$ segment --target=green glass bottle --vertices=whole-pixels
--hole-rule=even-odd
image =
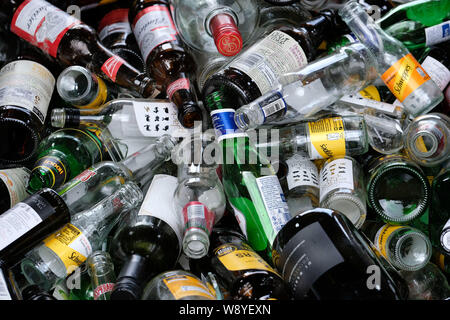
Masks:
[[[33,193],[45,187],[56,189],[89,167],[98,162],[102,161],[105,155],[102,141],[99,138],[94,132],[85,128],[66,128],[53,133],[41,142],[38,149],[38,156],[31,173],[27,189],[28,193]]]
[[[206,97],[206,104],[211,114],[212,121],[216,132],[217,141],[222,152],[221,157],[222,180],[225,192],[241,228],[254,250],[266,259],[271,262],[272,243],[277,233],[291,217],[280,183],[273,168],[267,159],[257,152],[255,147],[251,144],[248,134],[239,131],[234,121],[235,110],[227,107],[227,101],[222,92],[215,91]]]

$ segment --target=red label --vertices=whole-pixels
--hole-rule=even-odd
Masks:
[[[177,80],[168,85],[166,92],[170,100],[171,100],[174,93],[179,90],[186,89],[184,90],[189,90],[190,86],[190,84],[189,79],[185,78],[181,78]]]
[[[111,57],[102,65],[101,69],[108,78],[115,82],[117,73],[122,64],[126,63],[123,59],[116,55]]]
[[[98,32],[100,33],[106,26],[122,22],[124,22],[128,23],[128,19],[129,9],[115,9],[117,10],[113,10],[104,16],[100,22],[98,28]]]
[[[75,25],[82,23],[72,16],[47,2],[42,0],[25,0],[14,13],[11,24],[11,31],[32,44],[56,58],[59,44],[66,32]]]
[[[74,178],[74,179],[82,182],[86,182],[87,181],[92,177],[96,175],[96,172],[92,171],[88,169],[87,169]]]
[[[215,214],[212,212],[204,205],[200,202],[196,201],[190,201],[183,209],[183,215],[185,226],[185,230],[192,228],[200,228],[205,230],[209,235],[213,227],[215,219]]]
[[[99,296],[108,292],[111,292],[114,288],[114,283],[105,283],[107,284],[102,284],[97,287],[93,292],[94,300],[97,300]]]

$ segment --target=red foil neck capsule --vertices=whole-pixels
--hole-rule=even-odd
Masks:
[[[242,38],[234,19],[228,14],[224,13],[220,13],[211,19],[210,24],[210,28],[217,48],[220,53],[225,56],[233,56],[240,52],[242,48]]]

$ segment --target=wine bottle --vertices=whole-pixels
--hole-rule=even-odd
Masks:
[[[23,200],[28,196],[26,192],[26,183],[30,176],[30,170],[25,167],[10,169],[0,170],[0,214],[11,208],[19,202]]]

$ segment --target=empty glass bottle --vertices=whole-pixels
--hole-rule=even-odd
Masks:
[[[0,214],[4,212],[12,207],[19,202],[23,200],[28,196],[26,192],[26,184],[30,176],[30,170],[25,167],[21,167],[12,169],[0,170]]]
[[[443,164],[441,171],[435,176],[432,182],[432,204],[429,217],[430,221],[429,225],[430,237],[434,246],[441,247],[445,244],[445,248],[440,248],[450,253],[450,243],[441,240],[445,240],[446,239],[441,237],[449,231],[443,226],[447,225],[450,218],[450,199],[449,195],[450,189],[450,160]]]
[[[86,262],[88,266],[88,273],[91,278],[91,282],[93,290],[93,296],[94,300],[109,300],[112,291],[116,280],[116,276],[114,270],[114,265],[110,256],[108,252],[98,250],[91,253]]]

